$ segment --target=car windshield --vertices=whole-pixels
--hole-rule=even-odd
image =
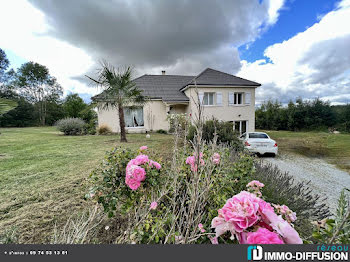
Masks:
[[[268,139],[268,138],[267,134],[261,133],[249,133],[249,138],[257,138],[264,139]]]

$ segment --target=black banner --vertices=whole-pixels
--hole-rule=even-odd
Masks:
[[[229,261],[301,261],[349,261],[349,245],[0,245],[0,261],[93,261],[97,262],[108,261],[176,261],[180,262],[185,261],[209,261],[213,262],[222,261],[228,262]]]

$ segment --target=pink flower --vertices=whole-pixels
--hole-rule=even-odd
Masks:
[[[259,207],[259,199],[255,195],[245,191],[242,192],[229,199],[224,206],[220,211],[222,215],[226,222],[231,222],[236,232],[241,232],[249,227],[253,225],[258,221],[259,217],[258,213]]]
[[[147,150],[149,148],[146,146],[142,146],[138,149],[141,151]]]
[[[136,167],[138,168],[135,168],[133,172],[133,176],[136,180],[142,182],[140,181],[144,181],[146,177],[146,173],[144,168],[140,167]]]
[[[161,165],[157,162],[152,160],[150,160],[149,165],[151,167],[155,167],[157,170],[161,169]]]
[[[145,180],[146,176],[146,174],[145,169],[136,165],[128,165],[126,169],[126,177],[127,177],[135,179],[140,182]]]
[[[220,162],[220,155],[218,153],[214,153],[212,157],[212,160],[215,165],[218,165]]]
[[[264,187],[264,184],[258,181],[258,180],[254,180],[250,182],[247,184],[247,187],[253,187],[253,188],[255,187],[260,188]]]
[[[247,235],[247,240],[246,244],[284,244],[279,235],[273,232],[272,232],[265,228],[261,228],[261,227],[255,232],[248,232]]]
[[[153,201],[155,202],[152,202],[150,206],[150,210],[155,210],[157,207],[158,206],[157,202]]]
[[[129,180],[127,176],[126,179],[126,181],[125,181],[127,185],[128,185],[130,189],[135,190],[136,190],[140,187],[141,183],[141,182],[133,178],[129,178]]]
[[[291,225],[280,216],[277,216],[275,212],[270,210],[271,209],[265,209],[261,211],[264,218],[264,222],[270,225],[278,234],[282,236],[283,239],[286,244],[302,244],[303,242],[298,233]]]
[[[232,226],[232,223],[225,221],[225,219],[224,218],[220,216],[220,213],[219,216],[214,218],[211,223],[211,227],[215,229],[216,237],[218,237],[227,232],[228,231],[230,231],[233,235],[235,231],[233,224]]]
[[[191,167],[191,170],[194,172],[196,172],[198,168],[197,165],[197,159],[195,155],[195,154],[192,156],[187,157],[186,162],[187,165],[188,163]],[[199,158],[199,162],[202,167],[205,163],[203,159],[202,160],[203,154],[204,153],[200,152]]]
[[[216,237],[209,237],[210,240],[212,244],[218,244],[218,238]]]
[[[149,162],[149,159],[147,155],[145,155],[141,154],[143,155],[138,155],[135,159],[135,164],[138,165],[142,165]]]
[[[206,232],[206,231],[203,226],[204,225],[200,223],[198,226],[198,227],[202,233]]]

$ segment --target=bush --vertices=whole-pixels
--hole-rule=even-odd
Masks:
[[[108,125],[104,124],[100,125],[97,129],[97,133],[100,135],[107,135],[112,133],[111,129]]]
[[[156,190],[157,186],[161,184],[161,179],[165,179],[166,177],[160,175],[161,170],[154,168],[151,163],[159,163],[152,160],[148,163],[139,164],[146,172],[146,179],[141,182],[137,190],[131,188],[126,182],[126,168],[130,160],[135,158],[138,153],[129,149],[115,148],[114,150],[108,153],[103,163],[91,173],[90,177],[93,185],[90,189],[90,191],[86,196],[86,198],[94,198],[103,206],[104,211],[109,217],[113,217],[118,213],[124,214],[133,208],[139,205],[143,198],[147,196],[152,190]],[[135,162],[134,165],[138,165]],[[141,154],[140,149],[139,152]]]
[[[208,143],[213,140],[215,131],[216,131],[217,135],[217,141],[219,144],[222,143],[228,143],[239,151],[239,150],[243,150],[243,146],[241,141],[238,138],[238,133],[236,133],[233,129],[233,123],[229,122],[220,121],[213,119],[215,120],[209,120],[204,123],[203,128],[203,135],[202,139],[206,142]],[[193,125],[189,127],[188,137],[187,135],[188,140],[193,140],[194,137],[196,133],[196,129]]]
[[[156,133],[163,134],[167,134],[167,131],[162,129],[160,129],[156,131]]]
[[[64,135],[79,135],[83,134],[85,123],[82,119],[76,118],[67,118],[59,120],[56,124],[58,130],[64,133]]]

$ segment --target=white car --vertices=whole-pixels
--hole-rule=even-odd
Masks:
[[[243,142],[246,149],[251,152],[253,153],[257,153],[262,155],[265,154],[272,154],[277,155],[278,153],[278,146],[276,142],[277,141],[272,140],[266,133],[260,132],[248,132],[241,135],[240,138]]]

